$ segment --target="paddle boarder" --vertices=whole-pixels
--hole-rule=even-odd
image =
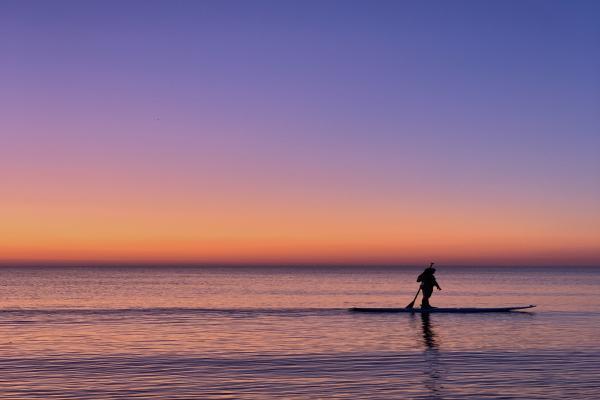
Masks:
[[[422,298],[421,309],[432,308],[429,302],[429,298],[430,298],[433,292],[433,288],[437,287],[438,290],[442,290],[436,280],[434,275],[436,270],[437,269],[433,268],[434,263],[432,262],[428,268],[427,268],[418,276],[417,281],[421,283]]]

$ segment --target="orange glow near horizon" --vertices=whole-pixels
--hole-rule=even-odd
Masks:
[[[401,203],[371,195],[333,192],[324,189],[298,197],[296,193],[270,187],[262,187],[254,192],[223,190],[217,194],[177,190],[172,185],[168,192],[142,186],[138,181],[138,185],[107,185],[104,190],[98,185],[80,185],[76,196],[70,191],[53,193],[42,184],[35,190],[49,190],[41,193],[22,191],[6,198],[0,231],[0,262],[114,262],[265,263],[334,263],[338,264],[421,263],[431,259],[448,264],[594,265],[600,258],[596,221],[583,215],[554,216],[551,203],[534,209],[523,209],[506,202],[502,208],[460,198],[447,201],[407,198]]]

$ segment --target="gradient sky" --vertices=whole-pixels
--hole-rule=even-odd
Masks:
[[[97,261],[327,263],[410,263],[538,265],[600,265],[600,1],[582,1],[3,1],[0,9],[0,262]]]

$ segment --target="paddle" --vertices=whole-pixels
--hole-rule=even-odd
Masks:
[[[421,290],[421,287],[419,287],[419,289],[416,294],[414,298],[405,308],[410,309],[412,309],[417,298]]]

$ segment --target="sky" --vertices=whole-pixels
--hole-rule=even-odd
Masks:
[[[430,261],[451,265],[600,265],[600,2],[590,1],[23,1],[0,0],[0,263],[112,262],[425,264]]]

